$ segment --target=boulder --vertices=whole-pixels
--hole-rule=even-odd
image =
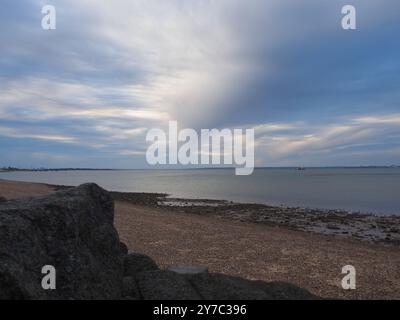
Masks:
[[[113,201],[107,192],[94,184],[86,184],[79,187],[64,191],[45,197],[15,200],[0,204],[0,299],[117,299],[122,297],[123,261],[118,234],[113,225],[114,212]],[[41,285],[42,279],[45,275],[41,273],[44,265],[51,265],[55,267],[56,273],[56,290],[44,290]]]
[[[319,298],[306,290],[291,284],[283,282],[273,282],[253,281],[237,277],[220,274],[200,274],[187,277],[190,282],[204,299],[211,300],[314,300]]]
[[[282,282],[273,282],[269,283],[260,281],[253,281],[231,276],[203,272],[199,273],[180,273],[169,271],[157,270],[159,271],[149,271],[136,274],[136,282],[131,276],[125,284],[124,295],[134,297],[139,296],[143,299],[148,300],[223,300],[309,300],[320,299],[307,291],[291,284]]]
[[[267,300],[272,299],[270,295],[260,288],[256,286],[250,281],[243,279],[220,274],[211,274],[203,273],[187,277],[189,281],[200,295],[201,295],[203,299],[210,300]]]
[[[0,203],[6,202],[7,200],[7,199],[1,196],[0,197]]]
[[[270,282],[256,281],[252,281],[253,284],[267,293],[274,300],[318,300],[321,298],[312,294],[308,290],[304,289],[292,284],[284,282]]]
[[[159,269],[156,263],[149,257],[145,255],[138,253],[130,253],[124,257],[124,276],[131,276],[135,277],[137,275],[136,274],[147,271],[152,271],[159,270]]]
[[[199,300],[201,297],[190,283],[185,277],[170,271],[163,271],[160,270],[154,271],[143,272],[136,275],[136,278],[139,289],[143,299],[148,300]]]
[[[124,298],[124,299],[133,300],[140,300],[141,298],[140,292],[135,278],[130,276],[128,276],[123,278],[123,289],[122,294]]]

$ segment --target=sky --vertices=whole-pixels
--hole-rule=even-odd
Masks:
[[[153,128],[166,128],[169,120],[176,120],[181,128],[207,129],[218,128],[255,128],[256,166],[344,166],[400,164],[400,2],[396,0],[170,0],[166,1],[156,0],[1,0],[0,5],[0,166],[43,167],[146,168],[146,133]],[[57,30],[42,30],[42,5],[54,5],[57,11]],[[341,8],[347,4],[353,5],[357,11],[357,30],[343,30]]]

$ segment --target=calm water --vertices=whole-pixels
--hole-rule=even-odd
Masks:
[[[298,171],[294,169],[257,169],[252,176],[235,176],[233,170],[220,170],[216,169],[198,170],[151,170],[101,171],[70,171],[48,172],[12,172],[0,173],[0,179],[39,182],[67,185],[77,185],[87,182],[95,182],[106,189],[116,191],[169,193],[173,196],[188,198],[222,199],[244,202],[264,203],[274,205],[281,205],[332,209],[342,209],[387,214],[400,214],[400,169],[394,168],[333,168],[309,169],[305,171]]]

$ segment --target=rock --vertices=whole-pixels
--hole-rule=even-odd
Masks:
[[[188,279],[204,299],[209,300],[311,300],[318,299],[318,297],[305,290],[294,285],[282,282],[273,282],[269,283],[261,281],[255,281],[247,280],[242,278],[229,276],[220,274],[203,274],[192,276]]]
[[[261,281],[251,281],[254,285],[261,289],[269,295],[272,299],[277,300],[316,300],[320,298],[312,294],[307,290],[301,288],[292,284],[283,282],[269,282],[269,283]]]
[[[114,209],[112,200],[109,194],[95,184],[86,184],[79,187],[64,191],[45,197],[10,201],[0,204],[0,299],[117,299],[122,297],[123,262],[118,235],[113,225]],[[56,290],[44,290],[41,286],[42,277],[41,270],[44,265],[53,265],[56,269]]]
[[[210,300],[267,300],[273,298],[260,288],[256,286],[249,281],[240,278],[219,274],[207,274],[203,273],[189,277],[188,280],[195,288],[197,292],[201,295],[203,299]]]
[[[9,201],[5,198],[1,196],[0,197],[0,203],[6,202]]]
[[[170,271],[162,271],[151,271],[139,273],[136,278],[139,289],[143,299],[148,300],[197,300],[201,299],[200,295],[196,291],[190,283],[185,277]]]
[[[134,277],[127,276],[129,277],[123,277],[123,285],[122,294],[125,299],[133,300],[137,300],[141,299],[141,297],[139,289],[136,281]]]
[[[160,270],[159,269],[156,263],[149,257],[145,255],[137,253],[130,253],[124,257],[124,263],[123,261],[124,269],[124,275],[127,276],[131,276],[135,277],[137,273],[148,271]]]

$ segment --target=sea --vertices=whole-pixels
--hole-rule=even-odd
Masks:
[[[357,212],[372,213],[380,215],[400,215],[400,168],[308,168],[304,170],[298,170],[294,168],[256,168],[252,176],[236,176],[233,169],[196,169],[174,170],[97,170],[31,171],[0,172],[0,179],[36,182],[52,184],[74,186],[84,183],[93,182],[110,191],[166,193],[172,197],[195,199],[213,199],[247,203],[259,203],[277,206],[284,206],[323,209],[333,209]]]

